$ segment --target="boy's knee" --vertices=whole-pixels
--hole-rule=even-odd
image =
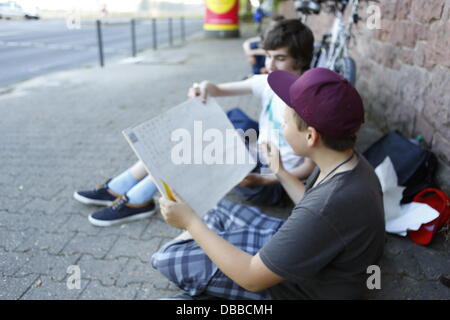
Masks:
[[[165,274],[164,269],[164,265],[161,253],[158,251],[151,256],[151,266],[155,269],[164,274]]]
[[[192,295],[199,294],[203,292],[209,281],[217,269],[210,261],[203,252],[196,244],[193,240],[187,240],[183,241],[172,241],[153,254],[151,258],[151,266],[180,288],[188,292]]]
[[[169,279],[169,280],[173,281],[176,279],[171,279],[171,275],[172,273],[171,266],[173,270],[176,254],[173,245],[168,243],[157,251],[151,255],[151,266],[157,270]]]

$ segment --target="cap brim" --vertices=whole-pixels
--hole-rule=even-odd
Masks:
[[[272,89],[287,105],[291,107],[290,92],[290,88],[292,85],[299,77],[287,71],[278,70],[270,73],[268,77],[268,81],[269,85]]]

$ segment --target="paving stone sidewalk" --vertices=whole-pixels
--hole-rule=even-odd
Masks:
[[[57,73],[29,80],[0,90],[0,178],[0,299],[155,299],[173,295],[180,291],[152,268],[149,263],[151,254],[179,232],[164,223],[159,213],[147,220],[109,228],[98,228],[89,224],[87,217],[96,208],[82,205],[71,198],[75,189],[93,187],[125,169],[137,160],[121,134],[122,130],[185,100],[188,87],[194,82],[206,79],[218,82],[242,79],[250,70],[241,49],[242,39],[219,40],[192,38],[186,46],[162,49],[157,52],[145,52],[140,63],[127,63],[107,62],[106,68],[84,68]],[[449,243],[441,233],[430,247],[420,247],[403,238],[388,236],[386,251],[382,266],[382,290],[376,293],[375,299],[450,299],[450,290],[436,280],[441,273],[450,273]],[[222,98],[219,103],[226,109],[239,106],[256,118],[258,111],[258,101],[248,97]],[[79,265],[81,273],[81,289],[68,290],[67,284],[71,274],[67,272],[70,265]],[[362,134],[361,149],[378,139],[380,133],[367,125]],[[290,211],[289,206],[280,208],[264,208],[268,213],[277,216],[285,216]]]

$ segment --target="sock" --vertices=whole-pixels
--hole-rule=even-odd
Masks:
[[[149,177],[146,177],[143,179],[137,184],[129,190],[126,194],[131,204],[139,205],[149,201],[152,199],[157,190],[156,186],[154,184]]]
[[[136,179],[131,175],[131,174],[129,169],[128,169],[116,177],[111,180],[108,184],[108,188],[109,188],[114,192],[120,194],[124,194],[128,191],[135,185],[140,181]]]

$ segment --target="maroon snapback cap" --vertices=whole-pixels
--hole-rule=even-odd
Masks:
[[[268,82],[273,91],[289,106],[294,109],[309,126],[313,127],[321,133],[332,138],[343,138],[355,133],[364,121],[364,109],[362,100],[356,89],[343,77],[337,73],[325,68],[315,68],[309,70],[299,77],[289,72],[278,70],[269,74],[268,78]]]

